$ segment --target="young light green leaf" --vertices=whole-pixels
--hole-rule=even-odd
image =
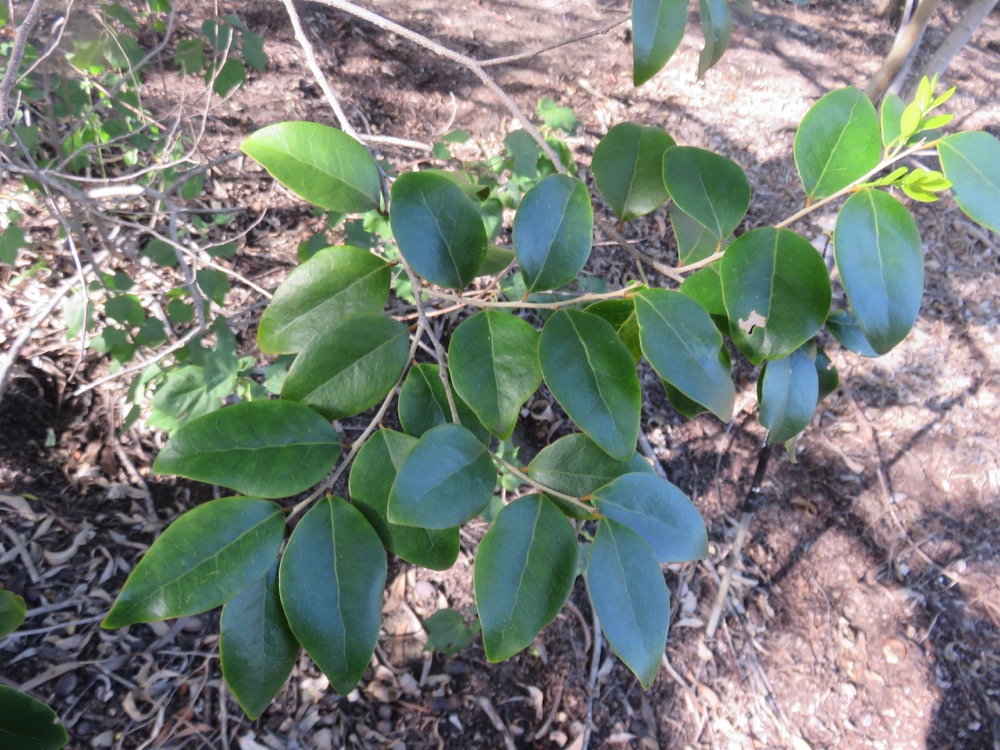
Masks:
[[[733,17],[727,0],[699,0],[699,7],[705,44],[699,58],[698,73],[699,78],[703,77],[705,73],[719,61],[728,47],[732,36],[733,26]]]
[[[351,499],[375,529],[386,548],[407,562],[434,570],[445,570],[453,565],[458,556],[460,540],[458,528],[434,530],[392,523],[388,518],[388,503],[394,481],[404,461],[418,441],[415,437],[387,429],[381,429],[372,435],[358,454],[352,466],[349,480]]]
[[[502,509],[480,543],[474,566],[475,597],[481,622],[486,656],[492,662],[503,661],[530,645],[537,634],[555,618],[567,600],[577,573],[578,546],[575,531],[566,517],[542,495],[533,494],[519,498]]]
[[[683,562],[704,559],[708,553],[707,531],[703,520],[697,509],[678,487],[653,473],[630,473],[619,477],[593,493],[592,502],[605,518],[610,518],[626,526],[644,538],[650,546],[660,563]]]
[[[632,356],[635,363],[638,364],[642,357],[641,347],[639,337],[639,328],[634,301],[630,298],[599,301],[586,307],[585,311],[603,318],[611,324]]]
[[[632,473],[653,472],[652,467],[636,452],[629,461],[620,461],[611,457],[585,434],[571,434],[558,439],[541,450],[531,462],[525,471],[531,478],[548,488],[580,498],[588,496],[600,488],[621,476]]]
[[[663,158],[663,178],[667,191],[678,208],[711,232],[718,242],[726,239],[741,222],[749,206],[751,193],[748,180],[741,167],[730,159],[715,153],[694,147],[674,147],[665,152]]]
[[[906,195],[912,199],[921,202],[934,202],[940,198],[938,194],[952,187],[952,183],[939,172],[931,170],[915,169],[898,182]]]
[[[397,407],[400,424],[407,435],[418,438],[435,426],[451,422],[452,417],[446,394],[439,373],[439,365],[423,363],[411,367],[400,390]],[[472,409],[452,390],[461,424],[475,434],[484,444],[489,445],[492,435],[480,422]]]
[[[912,216],[901,203],[885,192],[863,188],[846,201],[838,217],[834,233],[835,257],[842,282],[864,336],[878,354],[884,354],[905,338],[918,316],[923,289],[924,260],[920,235]]]
[[[264,574],[277,557],[283,536],[284,516],[280,506],[273,502],[253,498],[229,497],[208,502],[181,515],[159,536],[131,573],[100,627],[114,629],[141,622],[152,622],[200,613],[222,605]]]
[[[274,354],[299,352],[318,332],[326,329],[331,321],[358,312],[378,313],[384,306],[388,297],[391,273],[385,261],[365,250],[356,247],[345,246],[322,249],[290,273],[276,291],[261,319],[258,331],[258,344],[262,352]]]
[[[403,255],[416,272],[432,283],[444,287],[461,288],[470,283],[479,272],[487,253],[488,237],[476,203],[450,178],[434,172],[422,173],[411,172],[401,175],[392,186],[391,223],[393,234]]]
[[[219,646],[223,675],[227,684],[248,717],[253,720],[261,715],[287,680],[299,656],[300,645],[290,630],[281,604],[278,587],[278,564],[277,559],[269,571],[226,603],[221,616]]]
[[[24,622],[26,611],[26,605],[24,599],[20,596],[9,591],[0,589],[0,638],[4,637],[19,627]]]
[[[633,84],[638,86],[647,81],[660,71],[677,49],[683,37],[687,21],[688,7],[686,0],[633,0],[632,7],[633,51]]]
[[[889,150],[902,142],[901,126],[901,118],[906,105],[897,94],[891,93],[886,95],[881,104],[880,118],[883,146]]]
[[[539,344],[539,356],[544,379],[553,395],[570,417],[601,449],[614,458],[625,461],[633,456],[638,437],[641,403],[641,388],[631,355],[610,324],[598,316],[574,310],[561,310],[550,316],[543,329]]]
[[[802,347],[783,359],[768,360],[762,374],[759,388],[760,422],[768,431],[768,443],[783,443],[802,432],[809,423],[819,401],[819,380],[814,358]]]
[[[355,415],[380,402],[391,390],[403,372],[407,362],[409,335],[406,326],[382,314],[358,313],[331,322],[324,330],[313,337],[294,361],[282,388],[282,398],[307,404],[331,420]]]
[[[429,430],[410,451],[396,475],[388,501],[387,518],[392,523],[429,529],[448,529],[459,526],[477,515],[485,508],[493,494],[497,473],[489,454],[483,444],[466,428],[453,424],[444,424]]]
[[[940,142],[938,150],[945,176],[953,183],[952,192],[960,208],[972,219],[1000,234],[1000,140],[988,133],[980,131],[972,131],[949,136]]]
[[[695,301],[678,291],[650,289],[635,295],[643,352],[657,373],[687,397],[706,407],[720,419],[727,422],[732,416],[735,399],[735,389],[722,353],[723,339],[707,311]]]
[[[550,175],[529,191],[522,200],[516,214],[513,229],[514,249],[529,293],[552,289],[572,281],[584,266],[590,256],[593,234],[593,209],[587,188],[580,180],[564,175]]]
[[[663,153],[676,144],[673,138],[662,129],[625,122],[615,126],[601,140],[594,151],[592,167],[597,188],[621,221],[628,221],[649,213],[660,207],[668,197],[663,181],[661,168]]]
[[[723,295],[730,323],[730,332],[734,343],[754,362],[785,357],[815,335],[827,318],[832,300],[832,292],[826,265],[811,243],[791,230],[763,227],[751,231],[739,237],[727,250],[721,261],[720,271]]]
[[[325,209],[345,213],[357,213],[378,209],[381,202],[381,185],[377,167],[373,157],[366,147],[341,131],[325,125],[309,122],[283,122],[266,127],[252,134],[241,146],[241,150],[256,160],[279,182],[304,200]]]
[[[55,713],[45,704],[11,687],[0,685],[0,747],[16,750],[58,750],[70,742],[65,728]]]
[[[537,355],[539,335],[532,325],[508,312],[486,309],[461,323],[452,335],[448,353],[452,380],[457,392],[476,414],[482,424],[499,438],[506,439],[513,431],[522,405],[539,387],[542,377]]]
[[[309,408],[292,402],[263,400],[239,403],[210,413],[188,422],[173,435],[154,462],[153,471],[159,474],[173,474],[208,483],[228,487],[244,494],[260,497],[289,497],[307,489],[322,479],[337,460],[341,447],[339,437],[329,423]]]
[[[827,327],[838,342],[847,349],[861,356],[874,358],[880,356],[872,347],[864,335],[854,316],[845,310],[838,310],[831,313],[826,322]]]
[[[590,598],[608,642],[627,667],[636,674],[643,689],[648,689],[656,678],[666,643],[670,612],[670,596],[654,552],[642,536],[610,518],[602,518],[591,546],[586,578]]]
[[[814,200],[829,196],[865,175],[879,164],[882,150],[878,113],[865,93],[857,88],[849,87],[831,92],[819,100],[808,112],[798,128],[794,142],[794,158],[807,195]]]
[[[380,630],[382,601],[387,572],[385,552],[378,536],[361,512],[339,497],[328,497],[320,500],[300,521],[291,536],[282,558],[279,573],[279,588],[282,606],[292,633],[338,693],[345,695],[351,692],[363,675],[370,661]]]

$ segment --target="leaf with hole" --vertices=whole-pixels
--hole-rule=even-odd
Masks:
[[[760,403],[760,422],[768,431],[768,443],[783,443],[800,433],[808,426],[819,400],[819,380],[814,358],[802,347],[783,359],[768,360],[761,376],[758,396]]]
[[[715,153],[694,147],[675,147],[664,152],[662,168],[664,184],[675,205],[693,220],[703,226],[720,242],[728,237],[743,219],[749,206],[751,193],[748,180],[741,167],[730,159]]]
[[[597,188],[621,221],[628,221],[649,213],[660,207],[668,198],[663,182],[661,166],[664,151],[676,145],[673,138],[662,129],[625,122],[615,126],[601,140],[594,151],[592,167]]]
[[[688,7],[686,0],[632,0],[633,61],[633,82],[636,87],[650,79],[660,71],[678,48],[683,37],[687,21]]]
[[[45,704],[6,685],[0,685],[0,746],[14,750],[58,750],[70,742],[65,728],[55,713]]]
[[[960,208],[972,219],[995,232],[1000,233],[1000,140],[987,132],[974,131],[949,135],[938,144],[938,152],[945,175],[952,183],[952,192]]]

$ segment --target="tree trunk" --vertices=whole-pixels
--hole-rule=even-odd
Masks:
[[[916,8],[911,17],[896,38],[892,47],[883,64],[873,77],[865,92],[874,103],[879,101],[894,78],[922,38],[930,18],[942,0],[919,0]],[[985,0],[995,5],[998,0]]]

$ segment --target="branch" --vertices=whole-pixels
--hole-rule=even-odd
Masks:
[[[15,32],[13,46],[8,59],[6,72],[0,84],[0,131],[5,129],[14,121],[10,111],[11,106],[10,93],[17,80],[19,69],[24,56],[29,35],[42,16],[43,0],[34,0],[24,19]]]
[[[590,31],[568,40],[562,41],[552,45],[531,51],[478,61],[482,67],[489,67],[508,64],[533,58],[542,54],[585,40],[589,38],[607,33],[630,20],[630,14],[621,17],[604,27]]]

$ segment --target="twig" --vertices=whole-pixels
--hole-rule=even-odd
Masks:
[[[589,31],[574,38],[566,40],[536,50],[478,61],[480,65],[484,67],[503,65],[530,59],[565,46],[571,45],[595,36],[601,35],[609,32],[628,21],[630,16],[626,15],[601,28]]]
[[[3,78],[0,82],[0,130],[5,130],[13,121],[10,111],[11,106],[10,93],[17,79],[19,69],[24,56],[29,35],[42,16],[43,0],[34,0],[23,20],[15,32],[13,45],[8,58],[7,69]]]
[[[500,457],[494,454],[493,458],[505,468],[520,479],[544,493],[556,497],[572,504],[588,512],[594,517],[596,512],[594,508],[576,497],[553,489],[538,482],[512,464]]]
[[[602,633],[598,616],[592,605],[591,609],[593,629],[593,649],[588,682],[586,719],[581,750],[587,750],[593,729],[593,707],[600,665],[602,646]]]
[[[550,302],[509,301],[485,300],[457,295],[439,290],[433,289],[424,289],[422,293],[438,298],[479,308],[504,308],[557,309],[604,300],[628,297],[637,290],[631,286],[610,292],[600,293],[589,293],[566,300]]]

